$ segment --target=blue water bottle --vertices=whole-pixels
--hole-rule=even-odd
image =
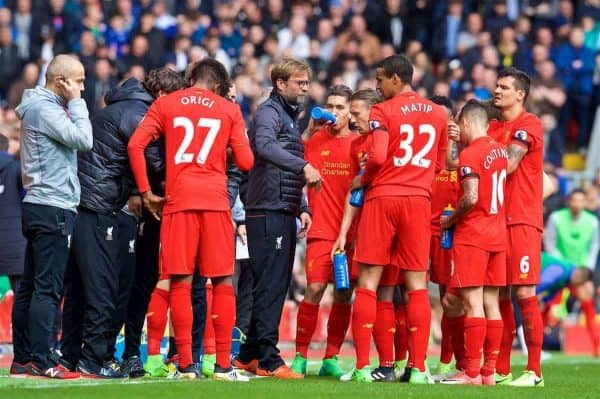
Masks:
[[[441,230],[440,243],[440,247],[443,249],[451,249],[453,245],[453,241],[454,225],[448,229]],[[450,216],[455,210],[450,203],[442,212],[442,216]]]
[[[346,290],[350,288],[350,283],[347,258],[343,251],[336,251],[333,258],[334,284],[336,290],[341,291]]]
[[[361,208],[363,206],[364,200],[364,188],[360,187],[362,188],[358,188],[351,191],[351,196],[349,200],[350,205],[357,208]],[[364,170],[362,168],[357,175],[361,176],[363,174]]]
[[[313,107],[313,108],[311,112],[311,117],[312,119],[324,122],[331,122],[333,125],[336,121],[336,117],[331,113],[320,107]]]

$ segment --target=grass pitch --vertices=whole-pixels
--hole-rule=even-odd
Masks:
[[[600,399],[600,360],[589,357],[571,357],[556,353],[542,364],[546,388],[481,387],[436,385],[432,386],[413,386],[397,383],[375,383],[369,384],[341,383],[335,380],[316,377],[321,362],[315,361],[309,362],[309,378],[298,381],[283,381],[271,379],[254,379],[244,384],[230,384],[204,380],[180,382],[145,378],[120,382],[100,380],[57,381],[42,379],[11,379],[7,378],[8,370],[0,370],[0,399],[54,398],[69,399],[158,398],[162,399],[171,398],[238,398],[242,399],[257,398],[315,399],[320,398],[404,398],[451,399],[455,398],[516,399],[542,398],[547,399]],[[514,356],[513,373],[518,375],[522,370],[525,360],[522,356]],[[344,359],[348,370],[351,366],[350,359]]]

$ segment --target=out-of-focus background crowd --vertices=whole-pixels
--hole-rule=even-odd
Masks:
[[[216,58],[227,67],[237,88],[237,101],[246,120],[270,91],[269,68],[282,57],[289,56],[306,60],[312,67],[314,74],[306,109],[323,102],[326,87],[342,83],[353,89],[375,87],[373,64],[394,53],[405,53],[413,62],[415,69],[413,86],[423,96],[440,95],[451,97],[457,107],[470,98],[484,100],[492,98],[498,70],[514,65],[532,76],[532,87],[527,107],[544,122],[546,170],[555,178],[560,190],[546,201],[546,215],[564,205],[566,195],[572,188],[582,186],[586,193],[586,209],[600,217],[600,131],[600,61],[600,0],[452,0],[448,1],[406,0],[83,0],[0,0],[0,133],[10,138],[9,152],[19,154],[20,124],[14,111],[25,89],[44,84],[44,69],[55,54],[70,52],[79,56],[86,69],[84,96],[91,114],[104,106],[103,95],[123,78],[134,76],[140,79],[151,69],[166,65],[182,73],[189,63],[208,57]],[[297,272],[290,297],[294,298],[303,291],[303,273]],[[309,116],[306,112],[301,126],[308,124]]]

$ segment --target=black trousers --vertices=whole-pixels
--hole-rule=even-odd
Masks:
[[[13,329],[14,362],[25,363],[31,360],[38,366],[43,369],[53,366],[53,361],[49,358],[50,342],[53,342],[54,321],[63,291],[63,285],[75,221],[76,213],[55,207],[25,203],[23,211],[23,231],[27,241],[23,279],[16,293],[14,306],[12,311]]]
[[[128,306],[136,268],[136,254],[135,247],[137,232],[137,222],[136,218],[121,211],[117,216],[117,220],[119,232],[118,255],[119,281],[115,315],[112,320],[113,323],[109,332],[108,346],[107,351],[107,360],[113,360],[116,349],[115,344],[119,333],[126,319]]]
[[[105,215],[80,208],[72,241],[72,252],[65,278],[65,294],[63,312],[63,334],[61,342],[61,350],[66,360],[75,363],[81,359],[100,365],[108,358],[108,350],[118,294],[119,280],[118,252],[119,248],[119,227],[116,213]]]
[[[138,224],[138,232],[135,245],[136,250],[135,269],[132,287],[130,293],[130,299],[127,306],[125,325],[125,350],[123,355],[123,359],[127,359],[133,356],[140,356],[140,349],[142,332],[146,313],[152,293],[158,280],[158,267],[160,224],[155,218],[145,210]]]
[[[250,260],[253,277],[253,301],[250,328],[246,342],[241,347],[239,357],[244,363],[254,359],[259,359],[259,368],[272,371],[285,363],[281,358],[277,346],[279,338],[278,330],[284,303],[289,286],[293,264],[296,244],[296,221],[294,215],[281,212],[275,212],[247,211],[246,219]]]
[[[234,278],[234,287],[236,287],[236,327],[240,329],[243,333],[247,335],[250,329],[252,311],[253,299],[252,290],[253,292],[253,279],[252,268],[249,259],[236,261],[236,268]]]

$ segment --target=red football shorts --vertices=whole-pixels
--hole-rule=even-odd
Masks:
[[[307,283],[326,283],[333,282],[333,263],[331,257],[331,251],[333,247],[334,241],[319,239],[312,239],[307,241],[306,258],[306,273]],[[356,281],[358,274],[358,270],[353,261],[354,250],[346,251],[349,272],[351,281]]]
[[[358,233],[356,255],[358,262],[373,265],[387,265],[391,263],[397,264],[401,270],[428,271],[429,249],[430,241],[431,205],[428,198],[417,196],[406,196],[404,197],[380,197],[369,200],[364,205],[358,228]]]
[[[536,285],[540,283],[542,232],[534,227],[527,225],[520,224],[516,225],[508,226],[507,231],[508,236],[507,257],[507,285]]]
[[[431,235],[430,256],[430,279],[431,281],[440,285],[448,285],[451,274],[451,267],[452,251],[450,250],[441,248],[440,243],[440,236]]]
[[[504,251],[498,252],[490,252],[474,246],[459,244],[454,244],[452,251],[452,273],[447,286],[454,288],[461,288],[487,286],[506,286],[506,255]]]
[[[232,276],[234,268],[234,249],[232,220],[230,211],[214,211],[194,210],[192,211],[184,211],[163,215],[160,234],[160,252],[159,273],[165,277],[173,275],[193,275],[197,266],[200,275],[206,277]]]

